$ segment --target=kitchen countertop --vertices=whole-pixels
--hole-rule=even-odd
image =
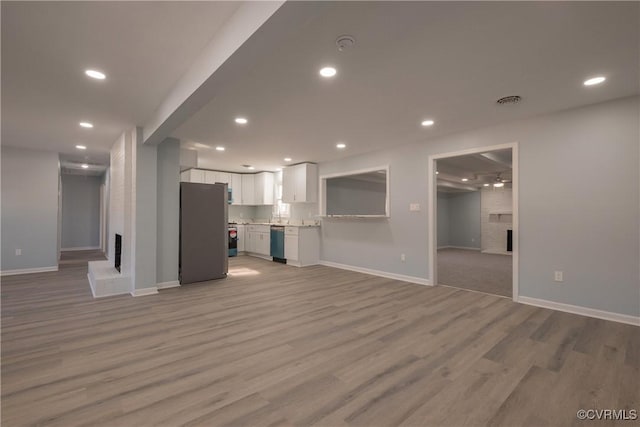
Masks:
[[[289,227],[320,227],[320,224],[310,224],[292,223],[288,224],[284,223],[279,223],[259,222],[234,222],[229,224],[246,225],[269,225],[267,226],[275,225]]]

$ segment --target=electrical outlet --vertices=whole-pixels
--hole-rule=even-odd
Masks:
[[[563,282],[563,272],[561,271],[555,271],[554,274],[554,281],[559,282]]]
[[[21,249],[15,249],[15,254],[16,256],[20,256],[22,253]]]
[[[402,262],[405,262],[406,260],[405,254],[403,254],[405,253],[401,254],[400,258]]]
[[[471,238],[471,242],[474,243],[475,242],[475,238]]]
[[[415,212],[420,211],[420,204],[418,203],[410,203],[409,209],[411,212]]]

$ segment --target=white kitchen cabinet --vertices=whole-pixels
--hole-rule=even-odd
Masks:
[[[245,251],[249,253],[253,253],[255,252],[254,248],[255,244],[254,245],[255,237],[256,233],[246,229],[245,242]]]
[[[220,183],[229,184],[230,180],[230,174],[225,172],[213,171],[209,170],[205,170],[204,173],[205,178],[205,182],[209,184],[213,184]]]
[[[306,163],[290,166],[283,169],[283,202],[288,203],[310,203],[317,202],[318,186],[318,169],[316,164]]]
[[[246,232],[245,225],[238,224],[237,226],[236,224],[237,232],[237,249],[238,253],[246,252],[245,251],[245,242]]]
[[[216,183],[222,183],[227,184],[229,185],[231,181],[230,180],[230,174],[226,172],[218,172],[220,171],[216,172]]]
[[[200,183],[206,183],[205,178],[205,171],[200,169],[191,169],[181,173],[181,181],[185,182]]]
[[[273,205],[274,201],[274,174],[271,172],[262,172],[254,175],[254,194],[255,192],[254,203],[256,205]]]
[[[254,179],[255,175],[251,174],[242,174],[242,194],[241,205],[255,205],[255,192]]]
[[[259,233],[260,237],[259,243],[257,245],[256,252],[261,255],[269,257],[270,253],[270,233]]]
[[[284,245],[285,251],[285,259],[287,259],[287,262],[292,264],[298,261],[298,255],[299,251],[298,246],[298,235],[293,235],[285,233]]]
[[[249,225],[245,227],[247,231],[245,243],[246,252],[264,257],[269,257],[270,253],[270,227],[261,225]]]
[[[204,173],[205,183],[210,184],[215,184],[217,179],[217,174],[215,171],[205,170],[201,172],[203,172]]]
[[[232,190],[233,205],[242,205],[242,174],[232,173],[230,176],[230,187]]]
[[[285,229],[285,257],[287,260],[287,264],[300,267],[319,264],[320,255],[320,227],[291,227],[287,226]]]

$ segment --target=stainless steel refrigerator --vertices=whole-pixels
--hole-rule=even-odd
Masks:
[[[227,276],[228,266],[228,193],[227,184],[205,184],[181,182],[180,187],[179,279],[181,284],[185,284],[223,278]]]

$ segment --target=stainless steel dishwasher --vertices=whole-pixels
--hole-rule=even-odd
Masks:
[[[272,225],[270,229],[270,255],[275,262],[286,263],[284,246],[285,244],[285,227],[283,226]]]

